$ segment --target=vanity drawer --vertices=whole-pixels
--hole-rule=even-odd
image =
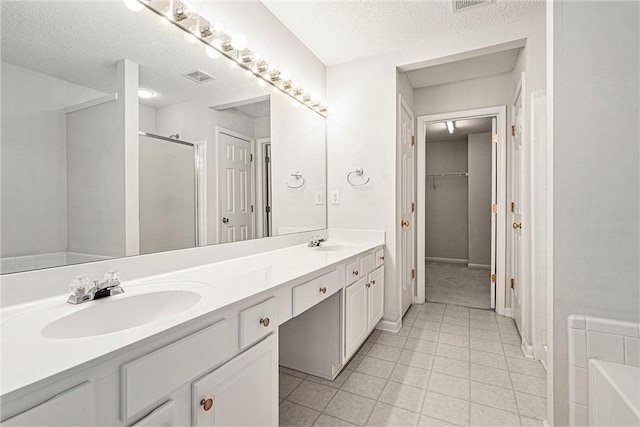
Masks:
[[[121,366],[121,416],[124,421],[162,399],[180,386],[214,367],[230,357],[237,352],[237,334],[229,321],[223,320],[217,323],[154,352]]]
[[[242,349],[262,338],[278,328],[278,306],[276,298],[271,298],[240,313],[240,346]]]
[[[377,268],[384,264],[384,249],[380,249],[375,252],[375,268]]]
[[[374,270],[376,266],[375,254],[376,253],[372,252],[360,258],[360,277],[364,277],[367,274]]]
[[[360,264],[359,260],[355,260],[347,265],[345,269],[345,279],[346,285],[352,284],[361,277],[364,276],[360,272]]]
[[[332,295],[342,287],[337,269],[306,283],[293,288],[293,315],[296,316]]]

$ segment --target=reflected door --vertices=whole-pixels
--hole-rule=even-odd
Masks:
[[[402,315],[407,311],[413,301],[416,272],[415,235],[415,174],[415,138],[413,129],[414,125],[414,116],[406,104],[400,99],[399,112],[399,136],[401,163],[401,199],[400,203],[401,215],[401,271],[402,293]]]
[[[224,243],[245,240],[253,238],[251,193],[252,177],[252,163],[251,154],[252,142],[251,138],[231,134],[221,130],[218,134],[218,199],[219,243]]]
[[[511,274],[510,283],[512,290],[512,297],[513,317],[522,336],[523,316],[522,318],[523,306],[522,299],[523,295],[522,278],[523,242],[522,229],[522,195],[523,173],[524,169],[523,164],[522,143],[523,123],[522,88],[519,86],[519,91],[516,95],[513,107],[513,118],[514,122],[511,135],[512,139],[511,162],[512,167],[511,172],[511,190],[512,194],[511,217],[512,221],[511,234]]]

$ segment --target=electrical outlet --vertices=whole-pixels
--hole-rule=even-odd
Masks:
[[[315,196],[315,204],[317,205],[321,205],[324,203],[323,196],[323,192],[321,191],[316,191]]]
[[[340,192],[336,190],[337,191],[333,191],[331,195],[332,196],[331,200],[331,204],[335,205],[339,205],[340,203]]]

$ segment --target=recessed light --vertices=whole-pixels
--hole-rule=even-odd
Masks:
[[[455,128],[454,127],[454,122],[452,121],[446,121],[446,125],[449,132],[451,134],[453,133]]]
[[[146,99],[152,98],[156,96],[157,95],[154,91],[147,89],[140,88],[139,90],[138,88],[138,94],[139,98]]]

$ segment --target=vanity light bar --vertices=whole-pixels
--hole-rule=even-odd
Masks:
[[[169,1],[169,9],[166,8],[167,0],[134,0],[202,43],[209,49],[213,49],[229,59],[247,72],[247,74],[259,79],[262,85],[266,84],[271,85],[273,89],[303,105],[326,118],[328,109],[326,101],[320,101],[317,96],[313,96],[298,85],[292,82],[288,75],[272,66],[253,52],[246,48],[247,41],[245,36],[239,33],[231,36],[216,28],[216,26],[200,16],[187,3],[175,1]],[[195,27],[197,31],[193,30],[194,26],[186,23],[191,20],[196,20]]]

